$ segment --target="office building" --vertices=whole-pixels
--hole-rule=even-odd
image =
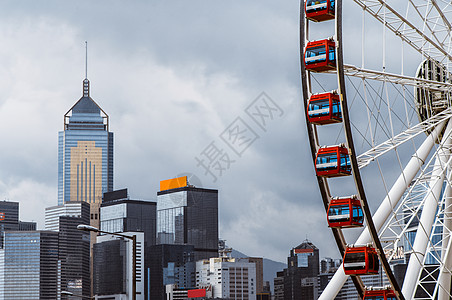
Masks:
[[[46,230],[50,230],[58,232],[58,254],[60,275],[60,279],[58,283],[58,290],[71,292],[78,295],[90,296],[91,292],[90,265],[90,246],[89,233],[78,230],[77,227],[80,224],[88,224],[90,220],[90,205],[85,202],[73,202],[69,201],[62,205],[46,208],[45,220]]]
[[[288,258],[288,267],[281,272],[278,272],[274,281],[275,289],[275,300],[313,299],[317,299],[318,291],[319,259],[319,249],[309,241],[305,240],[303,243],[290,250],[290,255]]]
[[[148,247],[155,245],[156,241],[156,202],[139,200],[130,200],[127,188],[115,191],[104,193],[103,200],[100,210],[100,229],[103,231],[116,233],[127,232],[143,232],[144,236],[144,251],[148,253]],[[150,269],[150,262],[148,256],[145,256],[144,265],[144,270]],[[148,282],[148,272],[144,272],[144,282]],[[145,283],[145,294],[148,295],[148,285]]]
[[[90,219],[90,206],[88,203],[84,202],[71,201],[61,205],[49,207],[45,209],[45,230],[59,231],[60,227],[60,217],[64,216],[67,217],[76,217],[81,219],[79,224],[88,224]]]
[[[19,203],[10,201],[0,201],[0,247],[2,246],[3,236],[1,233],[5,231],[24,231],[36,230],[36,222],[25,222],[19,221]]]
[[[189,185],[186,177],[187,176],[163,181],[160,184],[160,190],[157,194],[157,244],[188,244],[194,246],[195,256],[195,260],[209,258],[218,256],[218,190],[200,188]]]
[[[145,247],[157,244],[156,243],[156,213],[156,202],[139,200],[130,200],[126,189],[110,192],[104,194],[104,200],[100,210],[100,229],[104,231],[116,233],[119,232],[126,232],[131,231],[144,233]]]
[[[196,262],[196,284],[199,288],[210,284],[212,288],[212,297],[216,298],[236,300],[252,300],[256,299],[256,265],[245,258],[241,259],[237,258],[223,257],[217,257],[215,258],[205,259]]]
[[[6,231],[3,233],[4,239],[4,244],[2,249],[0,249],[0,300],[18,299],[37,300],[53,300],[57,299],[58,284],[58,233],[50,231]]]
[[[19,204],[18,202],[6,201],[0,201],[0,231],[2,232],[7,230],[11,230],[15,231],[19,230]]]
[[[170,285],[175,285],[179,288],[186,289],[196,287],[195,274],[196,267],[194,259],[194,245],[162,244],[159,245],[151,246],[146,254],[146,261],[150,262],[149,267],[145,270],[149,277],[149,283],[150,287],[149,294],[149,299],[158,300],[166,300],[165,286]]]
[[[97,236],[97,242],[94,246],[94,293],[97,299],[131,299],[133,288],[133,275],[134,271],[133,264],[133,244],[132,240],[109,234]],[[144,244],[144,233],[140,232],[124,232],[120,234],[132,237],[135,234],[137,243],[136,252],[136,284],[137,300],[145,300],[143,271],[144,273],[144,260],[145,252],[143,248]]]
[[[83,95],[64,116],[64,130],[59,133],[58,166],[58,206],[70,201],[80,201],[90,203],[91,215],[91,226],[99,228],[98,215],[103,193],[113,190],[113,133],[109,131],[109,117],[90,96],[90,83],[88,79],[83,80]]]

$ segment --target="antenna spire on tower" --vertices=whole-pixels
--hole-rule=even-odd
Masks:
[[[87,75],[88,61],[87,62],[88,58],[87,43],[87,41],[85,41],[85,79],[87,79]]]
[[[83,97],[89,97],[89,81],[87,78],[87,62],[88,56],[87,45],[87,41],[85,41],[85,78],[83,81]]]

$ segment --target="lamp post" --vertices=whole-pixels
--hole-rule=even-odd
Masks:
[[[132,300],[136,300],[136,249],[137,251],[136,242],[136,235],[130,236],[118,233],[114,233],[100,230],[97,228],[89,225],[81,224],[77,226],[77,229],[85,231],[95,232],[109,234],[119,236],[133,241],[133,261],[132,292]]]
[[[82,299],[95,299],[94,297],[90,297],[76,294],[73,293],[68,291],[61,291],[61,295],[65,295],[69,296],[78,297]]]

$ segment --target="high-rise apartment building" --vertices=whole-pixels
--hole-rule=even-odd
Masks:
[[[80,201],[90,203],[91,211],[91,226],[99,227],[99,207],[102,201],[103,192],[113,191],[113,133],[109,131],[109,117],[90,96],[90,81],[86,78],[83,82],[83,95],[64,116],[64,130],[59,133],[58,168],[58,204],[61,205],[69,201]]]
[[[247,257],[247,259],[250,263],[254,263],[256,267],[256,282],[255,284],[256,294],[264,293],[264,289],[263,270],[263,258],[261,257]]]
[[[0,252],[0,300],[18,299],[37,300],[52,300],[57,299],[58,285],[58,233],[50,231],[4,231],[4,245]]]
[[[90,296],[91,290],[90,267],[90,247],[89,234],[76,229],[79,224],[88,224],[90,220],[90,205],[85,202],[75,202],[69,201],[62,205],[46,208],[45,220],[46,230],[50,230],[58,232],[58,254],[60,277],[58,284],[58,290],[71,292],[78,295]]]
[[[195,255],[194,259],[199,260],[218,256],[218,190],[200,188],[189,185],[186,177],[170,180],[178,183],[174,185],[165,183],[169,181],[161,181],[160,190],[157,194],[157,244],[186,244],[194,246]]]
[[[197,261],[196,264],[196,283],[198,287],[204,287],[210,285],[212,289],[212,294],[213,298],[229,299],[234,300],[252,300],[256,299],[256,266],[254,262],[250,262],[245,258],[241,259],[226,257],[218,257]]]

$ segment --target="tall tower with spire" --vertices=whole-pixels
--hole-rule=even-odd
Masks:
[[[99,222],[99,210],[103,193],[113,190],[113,133],[109,131],[109,117],[102,109],[90,96],[90,82],[86,77],[83,81],[83,95],[69,110],[64,116],[64,130],[59,132],[58,171],[58,206],[70,201],[81,201],[90,203],[91,211],[91,225],[98,226]]]

